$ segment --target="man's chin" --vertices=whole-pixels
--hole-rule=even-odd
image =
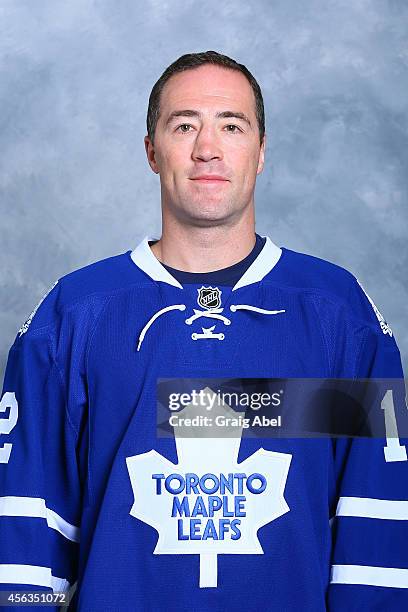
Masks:
[[[218,198],[214,197],[204,201],[200,198],[188,199],[182,199],[168,207],[169,212],[178,218],[178,220],[184,224],[189,224],[194,226],[207,227],[226,223],[235,217],[242,215],[244,208],[241,203],[231,202],[231,200],[226,201],[225,198]]]
[[[226,223],[237,214],[237,211],[230,211],[232,210],[224,211],[211,209],[207,210],[191,211],[184,217],[186,222],[197,227],[209,227]]]

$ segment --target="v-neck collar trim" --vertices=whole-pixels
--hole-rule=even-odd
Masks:
[[[131,258],[134,263],[154,280],[166,283],[181,289],[184,289],[183,285],[167,270],[155,256],[149,245],[149,241],[154,241],[159,239],[146,236],[131,253]],[[266,236],[261,236],[267,239],[262,249],[256,258],[237,282],[232,289],[232,291],[260,281],[275,267],[281,256],[283,250],[276,245]]]

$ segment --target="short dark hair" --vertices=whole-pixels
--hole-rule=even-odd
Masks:
[[[263,139],[265,131],[265,119],[263,98],[260,86],[249,70],[244,65],[239,63],[227,56],[211,50],[210,51],[186,54],[181,56],[170,65],[165,70],[153,87],[149,99],[147,118],[147,129],[148,135],[152,143],[154,143],[155,132],[160,113],[160,102],[162,90],[169,79],[176,73],[191,69],[197,68],[203,65],[208,64],[218,65],[224,68],[242,72],[250,84],[254,93],[255,99],[255,108],[261,144]]]

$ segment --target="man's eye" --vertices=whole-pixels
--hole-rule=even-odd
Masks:
[[[182,124],[180,125],[176,128],[176,132],[178,130],[180,130],[182,133],[186,133],[190,130],[185,130],[181,129],[181,131],[180,128],[188,127],[187,128],[191,127],[191,125],[189,124]]]
[[[234,128],[234,131],[230,130],[226,130],[232,133],[235,133],[236,130],[239,131],[241,130],[238,128],[239,127],[233,124],[231,124],[226,126],[228,128]]]

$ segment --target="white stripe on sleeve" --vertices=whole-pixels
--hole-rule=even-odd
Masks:
[[[0,516],[15,516],[37,518],[42,518],[46,520],[49,527],[57,531],[70,540],[74,542],[79,542],[80,531],[78,527],[72,525],[51,509],[47,508],[45,500],[41,498],[9,496],[0,497]]]
[[[41,566],[13,564],[0,564],[0,583],[21,584],[26,584],[38,586],[42,586],[52,588],[54,592],[65,592],[69,590],[70,586],[69,582],[65,579],[53,576],[50,568]]]
[[[340,584],[353,584],[384,587],[399,588],[408,588],[408,569],[369,566],[353,565],[333,565],[331,571],[331,577],[330,582]]]
[[[346,516],[392,520],[408,520],[408,501],[388,500],[371,498],[353,497],[340,497],[337,505],[336,516]]]

